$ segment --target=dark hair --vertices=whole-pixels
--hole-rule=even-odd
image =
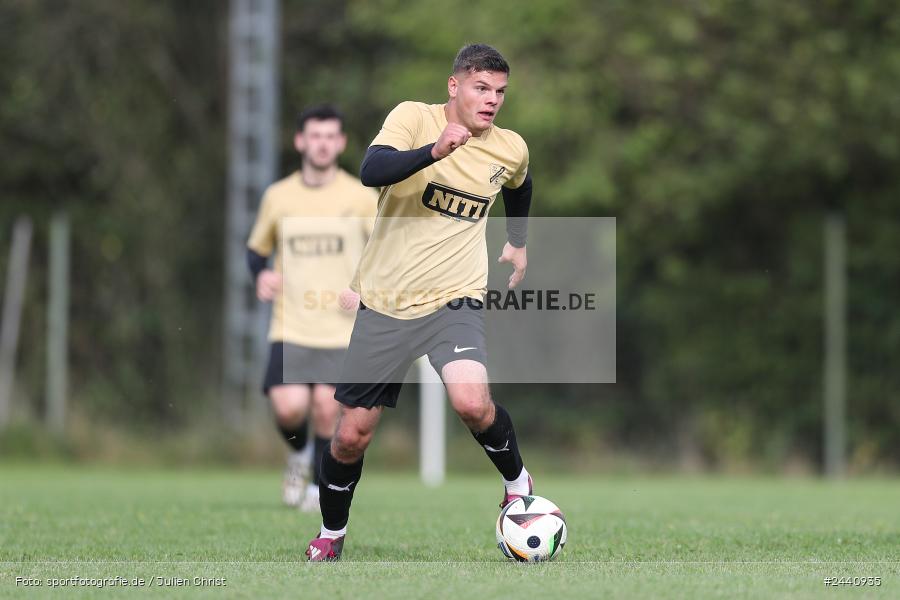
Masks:
[[[470,44],[461,48],[456,57],[453,64],[453,73],[481,71],[490,71],[501,72],[509,74],[510,70],[508,63],[496,49],[486,44]]]
[[[339,121],[342,130],[344,120],[343,115],[335,106],[328,104],[321,104],[308,107],[298,114],[296,125],[297,132],[302,132],[304,128],[305,124],[308,120],[330,120],[335,119]]]

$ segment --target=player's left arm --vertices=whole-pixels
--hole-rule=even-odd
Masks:
[[[526,172],[522,184],[515,188],[503,187],[502,192],[506,215],[506,224],[508,239],[498,260],[501,263],[512,263],[514,270],[508,282],[509,289],[515,288],[524,278],[527,266],[526,240],[527,236],[527,222],[530,209],[533,188],[530,172]]]

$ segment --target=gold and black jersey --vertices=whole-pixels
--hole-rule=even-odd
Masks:
[[[269,339],[316,348],[340,348],[348,346],[355,313],[341,310],[337,301],[340,292],[349,287],[372,225],[376,209],[376,194],[344,171],[340,169],[333,181],[321,187],[310,187],[304,184],[299,171],[271,185],[265,192],[257,218],[248,242],[248,248],[261,255],[268,256],[276,251],[274,270],[283,275],[283,289],[274,302]]]
[[[412,319],[432,313],[451,300],[466,297],[483,299],[487,287],[488,264],[485,233],[489,210],[502,186],[517,188],[524,182],[528,167],[528,150],[523,138],[513,131],[492,126],[478,137],[473,137],[447,157],[421,170],[400,182],[382,189],[373,233],[363,253],[352,286],[361,296],[365,304],[378,312],[400,319]],[[399,150],[412,150],[437,141],[447,124],[444,106],[404,101],[390,113],[371,145],[387,145]]]

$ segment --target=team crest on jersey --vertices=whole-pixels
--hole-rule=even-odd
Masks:
[[[489,182],[492,184],[497,184],[505,172],[506,168],[502,166],[495,164],[490,164],[490,173]]]
[[[475,195],[432,182],[430,182],[423,193],[422,202],[425,207],[454,219],[475,222],[486,215],[490,199],[485,197]]]

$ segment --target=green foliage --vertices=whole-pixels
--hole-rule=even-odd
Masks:
[[[503,388],[497,397],[523,404],[522,431],[554,437],[585,428],[584,413],[595,419],[596,444],[579,432],[582,448],[626,445],[669,456],[674,448],[714,464],[755,458],[773,464],[792,455],[818,461],[821,403],[822,220],[826,210],[842,210],[849,221],[850,444],[859,469],[888,460],[900,450],[899,376],[891,359],[900,352],[900,328],[891,285],[900,273],[898,179],[900,115],[895,82],[900,78],[900,15],[887,3],[866,1],[714,3],[551,0],[463,2],[313,1],[283,3],[282,172],[296,167],[289,126],[295,111],[312,102],[337,101],[347,113],[350,148],[341,161],[352,173],[387,111],[402,99],[442,102],[453,55],[464,42],[487,41],[504,52],[512,68],[508,100],[498,121],[529,141],[537,214],[618,217],[619,383],[614,386]],[[27,211],[39,220],[39,235],[49,211],[64,205],[75,217],[73,357],[76,393],[103,412],[173,424],[212,407],[192,398],[216,385],[221,303],[226,61],[224,3],[136,2],[121,5],[97,1],[62,8],[51,2],[12,2],[1,7],[0,81],[7,92],[0,102],[3,200],[0,211],[6,237],[13,215]],[[33,282],[26,331],[25,372],[32,389],[39,386],[43,293]],[[548,397],[561,397],[554,432],[539,417]]]
[[[741,452],[743,459],[760,454],[770,433],[784,452],[816,457],[821,403],[822,219],[827,208],[845,210],[850,228],[851,417],[855,444],[875,444],[883,457],[900,449],[896,411],[876,410],[886,420],[879,436],[864,433],[877,427],[871,409],[896,405],[885,400],[900,386],[900,379],[878,359],[897,353],[896,318],[873,329],[851,317],[875,307],[891,294],[884,278],[897,277],[896,251],[866,235],[870,228],[885,232],[897,227],[900,207],[888,201],[898,187],[890,166],[897,160],[900,123],[892,81],[900,74],[900,21],[894,11],[873,3],[775,3],[730,4],[589,2],[573,1],[519,3],[513,11],[500,1],[458,6],[429,0],[402,9],[396,2],[356,2],[349,12],[356,24],[389,38],[398,52],[384,54],[374,95],[389,106],[408,97],[438,102],[452,54],[465,42],[483,40],[500,47],[512,64],[510,90],[500,123],[521,132],[529,142],[536,190],[535,213],[617,216],[619,244],[620,383],[617,391],[601,390],[597,395],[619,405],[625,417],[613,438],[627,430],[643,430],[643,437],[674,436],[684,429],[712,460],[722,459],[727,427],[709,429],[706,442],[696,431],[708,420],[703,411],[737,420],[753,414],[751,440]],[[595,392],[582,389],[568,392],[584,399]]]
[[[219,3],[128,3],[89,2],[62,6],[52,2],[4,3],[2,21],[7,24],[0,81],[9,92],[0,103],[3,127],[0,151],[8,158],[0,169],[5,198],[0,213],[4,226],[20,211],[33,215],[41,232],[51,210],[66,209],[73,221],[71,341],[74,387],[79,398],[113,418],[170,420],[177,417],[172,397],[187,397],[215,383],[217,341],[221,298],[222,197],[224,185],[223,104],[220,81],[223,75],[221,26],[225,15]],[[40,362],[45,273],[42,252],[47,238],[40,234],[35,241],[39,260],[31,275],[29,326],[23,333],[24,362]],[[40,397],[40,376],[23,382]],[[186,356],[208,355],[207,362],[185,361]]]

